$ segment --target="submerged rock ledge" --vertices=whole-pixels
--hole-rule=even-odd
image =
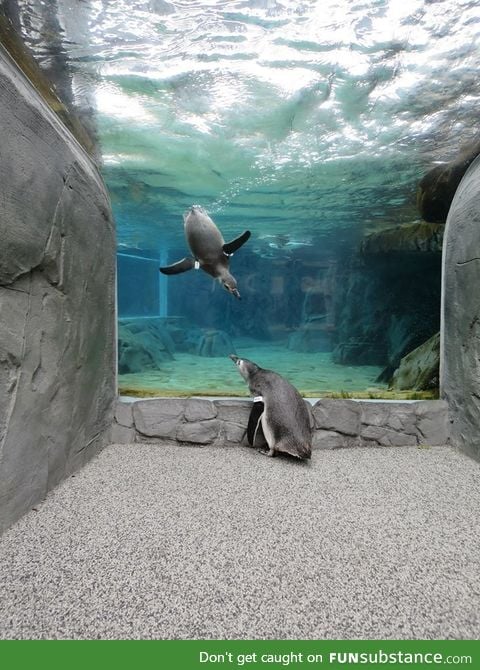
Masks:
[[[384,230],[367,235],[362,242],[361,247],[361,253],[365,255],[370,254],[380,254],[414,252],[431,253],[441,253],[443,240],[444,228],[443,224],[420,222],[405,225],[392,227]]]

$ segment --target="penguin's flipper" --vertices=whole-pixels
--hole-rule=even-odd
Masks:
[[[250,446],[262,448],[268,447],[267,441],[264,434],[262,420],[264,413],[264,402],[256,402],[251,412],[247,429],[247,435]]]
[[[246,229],[240,236],[229,242],[223,245],[223,250],[225,254],[230,255],[236,251],[250,238],[251,232]]]
[[[194,268],[195,264],[195,260],[190,257],[186,257],[181,260],[171,265],[159,268],[160,272],[166,275],[172,275],[182,273]]]
[[[249,444],[253,446],[255,445],[255,439],[257,431],[260,425],[260,433],[261,431],[261,417],[263,413],[264,409],[264,402],[258,401],[254,402],[249,418],[247,430],[247,436]]]

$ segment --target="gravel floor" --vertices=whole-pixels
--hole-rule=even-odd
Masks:
[[[315,452],[311,463],[305,464],[279,458],[269,459],[248,448],[226,449],[148,445],[112,445],[77,475],[68,479],[0,538],[0,638],[279,638],[301,639],[406,638],[413,639],[478,638],[480,633],[480,544],[478,529],[480,514],[480,465],[447,447],[362,449]]]

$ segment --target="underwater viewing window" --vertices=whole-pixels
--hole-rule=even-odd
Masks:
[[[428,339],[439,329],[440,253],[425,254],[424,262],[419,265],[415,254],[363,256],[332,243],[326,248],[312,239],[294,243],[288,234],[277,236],[263,232],[258,240],[253,237],[230,259],[230,269],[237,279],[242,300],[236,299],[206,273],[193,269],[175,276],[164,276],[157,268],[185,257],[186,249],[181,225],[177,243],[165,243],[162,260],[119,254],[119,362],[120,384],[127,394],[245,395],[244,383],[231,374],[228,355],[235,353],[283,374],[307,396],[339,393],[344,396],[364,394],[372,398],[384,394],[395,367],[388,368],[388,342],[394,343],[400,352]]]
[[[105,2],[59,0],[55,3],[15,1],[5,6],[11,20],[69,108],[91,132],[92,143],[112,200],[118,241],[119,393],[143,395],[248,395],[228,356],[231,352],[284,375],[305,395],[379,396],[411,392],[433,394],[438,388],[441,253],[445,216],[425,207],[422,179],[431,170],[477,146],[480,93],[480,1],[369,0],[361,4],[342,0],[313,1],[281,0],[145,0]],[[158,270],[192,255],[183,230],[183,216],[194,204],[203,207],[228,243],[249,229],[251,236],[227,261],[242,300],[202,269],[164,275]]]
[[[153,317],[165,316],[167,310],[166,297],[166,291],[160,288],[161,278],[158,271],[159,259],[119,252],[117,256],[117,281],[118,311],[120,318],[128,317],[132,318]]]

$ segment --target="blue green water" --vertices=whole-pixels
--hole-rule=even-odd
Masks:
[[[131,365],[120,365],[120,384],[162,391],[239,391],[242,387],[222,349],[231,344],[239,355],[248,355],[286,375],[304,392],[384,388],[376,379],[405,340],[416,346],[439,328],[439,261],[418,259],[410,264],[395,256],[383,263],[359,257],[360,242],[370,232],[419,221],[414,199],[418,181],[436,162],[449,160],[478,133],[480,2],[469,0],[150,0],[18,2],[18,24],[43,67],[51,72],[60,64],[68,73],[71,99],[96,128],[104,177],[110,192],[117,225],[119,257],[119,311],[121,331],[132,317],[150,317],[148,333],[138,319],[123,343],[133,351]],[[248,228],[253,237],[231,260],[243,300],[238,303],[202,271],[164,278],[157,267],[187,255],[181,214],[194,203],[207,209],[228,240]],[[217,338],[219,356],[204,356],[213,338]]]

